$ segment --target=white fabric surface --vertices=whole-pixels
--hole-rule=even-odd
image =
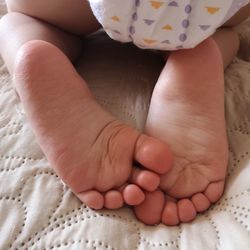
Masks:
[[[191,250],[246,250],[250,248],[250,107],[250,21],[239,28],[241,35],[242,48],[238,56],[226,71],[226,108],[227,126],[230,145],[230,159],[225,193],[220,201],[206,212],[198,216],[194,222],[174,227],[168,227],[163,225],[153,226],[146,226],[137,221],[129,208],[124,208],[117,211],[110,211],[104,210],[96,212],[82,205],[62,183],[49,165],[34,138],[12,86],[10,77],[1,60],[0,73],[0,245],[0,250],[13,249],[83,249],[146,250],[150,249]],[[136,49],[128,45],[121,45],[108,39],[102,33],[90,39],[86,43],[87,48],[79,65],[79,69],[90,84],[91,88],[100,102],[120,118],[141,129],[145,120],[149,100],[153,85],[161,67],[161,62],[157,56],[149,52]],[[0,9],[3,14],[2,3]]]
[[[92,9],[97,19],[102,25],[104,29],[111,38],[123,42],[132,42],[137,46],[141,48],[146,48],[164,50],[174,50],[182,48],[193,48],[214,33],[218,27],[219,27],[235,14],[238,10],[250,2],[249,0],[195,0],[169,1],[147,0],[89,0]]]

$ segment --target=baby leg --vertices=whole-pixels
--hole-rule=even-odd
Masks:
[[[39,143],[47,158],[57,173],[76,195],[81,200],[91,207],[98,209],[103,207],[112,208],[120,208],[124,201],[131,205],[140,203],[144,198],[144,194],[141,188],[148,190],[153,190],[159,185],[159,176],[155,173],[164,173],[169,169],[171,155],[166,145],[157,140],[143,134],[117,120],[97,103],[91,94],[85,82],[75,70],[70,61],[76,59],[80,52],[82,44],[80,36],[96,30],[99,26],[92,15],[87,1],[47,0],[21,0],[17,1],[9,0],[7,2],[10,13],[1,19],[0,26],[0,50],[8,68],[13,73],[15,85],[30,123]],[[132,170],[132,165],[135,160],[147,169],[135,174]],[[128,185],[129,178],[133,180],[134,185]],[[123,192],[118,189],[122,186],[126,186]]]
[[[208,39],[195,48],[188,50],[183,50],[171,53],[155,87],[152,98],[145,131],[150,135],[168,142],[174,153],[174,164],[170,172],[162,177],[160,186],[163,192],[158,190],[152,193],[148,193],[144,202],[140,205],[135,207],[135,212],[138,218],[146,223],[153,224],[161,221],[168,225],[175,225],[181,222],[187,222],[193,220],[198,212],[203,212],[219,199],[223,193],[228,159],[228,148],[225,124],[224,109],[224,69],[230,62],[238,50],[239,42],[237,34],[231,28],[221,28],[213,37]],[[164,201],[164,193],[170,198]],[[248,7],[248,17],[250,12]],[[154,204],[158,204],[157,208]]]

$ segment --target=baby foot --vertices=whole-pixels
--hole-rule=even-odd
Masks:
[[[174,154],[174,161],[173,168],[161,178],[161,182],[160,187],[169,197],[165,203],[164,194],[158,190],[152,193],[148,193],[144,202],[135,208],[135,212],[138,218],[146,223],[151,224],[162,222],[168,225],[175,225],[181,222],[188,222],[194,219],[197,212],[202,212],[209,208],[211,204],[217,201],[222,195],[224,188],[226,171],[228,159],[228,149],[225,125],[224,110],[224,90],[223,67],[220,52],[213,40],[208,39],[196,48],[189,50],[175,52],[171,54],[166,65],[161,74],[154,91],[146,125],[146,130],[147,134],[160,138],[169,144]],[[156,210],[158,214],[153,214]]]
[[[151,137],[145,135],[117,120],[97,103],[91,95],[84,81],[79,75],[63,53],[51,44],[40,41],[34,41],[26,44],[21,48],[18,54],[14,77],[16,87],[30,123],[40,145],[52,166],[65,183],[70,187],[77,197],[87,205],[95,209],[107,208],[114,209],[121,207],[124,201],[130,205],[139,204],[145,198],[142,189],[153,191],[158,187],[160,180],[158,174],[166,173],[169,169],[171,162],[171,155],[167,145]],[[137,162],[146,169],[132,171],[133,162]],[[129,180],[132,184],[128,184]]]

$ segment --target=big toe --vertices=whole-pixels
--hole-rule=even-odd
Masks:
[[[144,167],[157,173],[162,174],[167,173],[170,169],[172,164],[173,158],[172,152],[171,151],[168,145],[164,143],[159,140],[149,136],[147,136],[143,134],[138,139],[136,143],[135,152],[135,160],[141,164]]]
[[[157,190],[153,192],[146,192],[144,201],[139,205],[134,207],[134,211],[137,218],[144,223],[150,225],[159,224],[161,221],[162,211],[164,206],[165,198],[163,192],[159,190]]]

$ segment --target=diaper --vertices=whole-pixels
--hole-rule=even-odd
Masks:
[[[92,11],[109,36],[113,39],[122,42],[132,42],[137,46],[141,48],[164,50],[175,50],[184,48],[193,48],[214,33],[218,27],[219,27],[229,19],[241,8],[250,2],[250,0],[172,0],[89,0]]]

